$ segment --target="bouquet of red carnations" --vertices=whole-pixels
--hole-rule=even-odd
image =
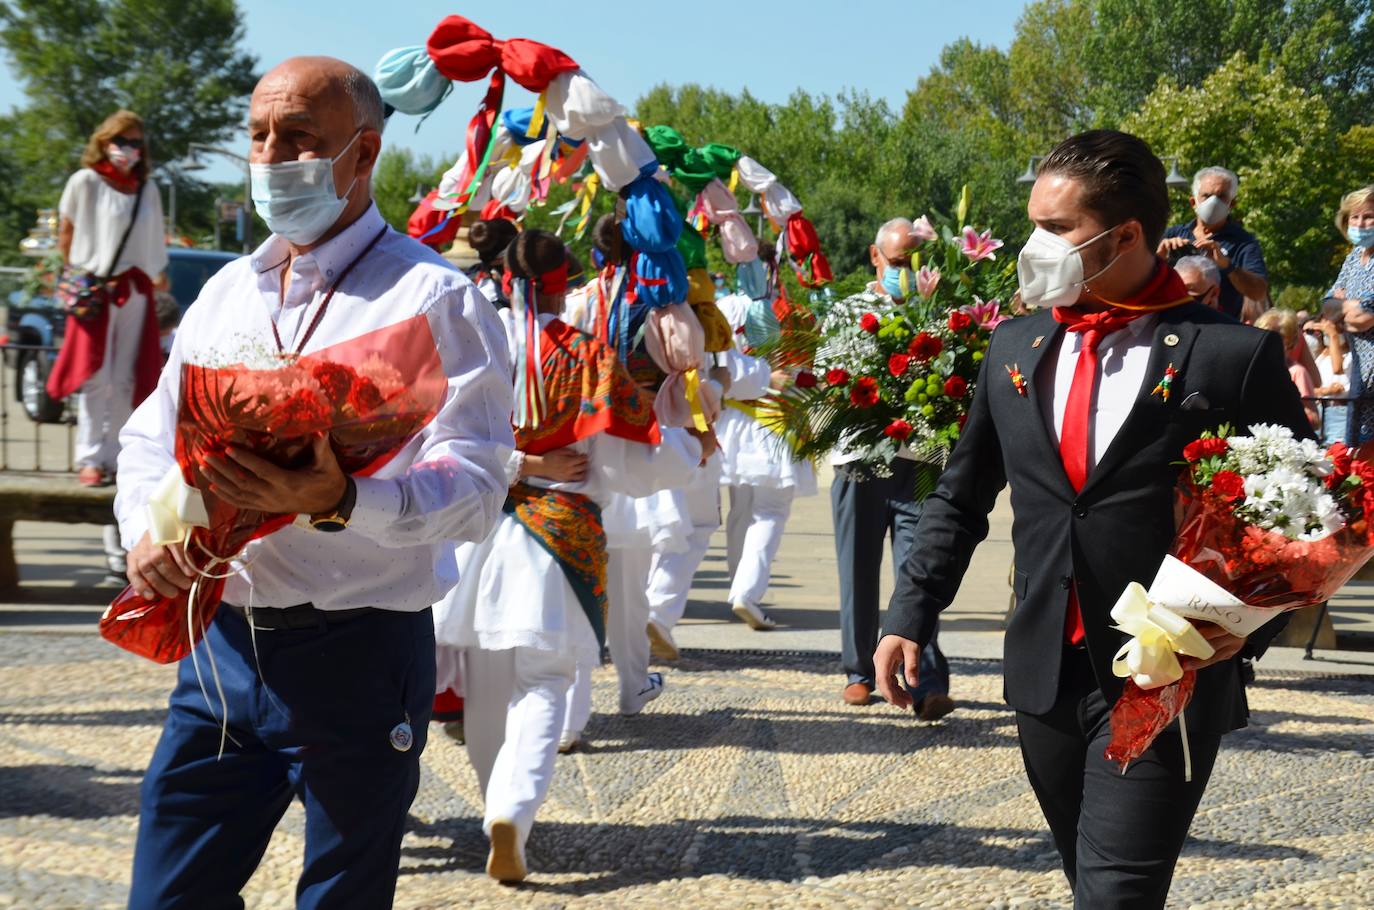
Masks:
[[[147,600],[127,587],[106,610],[99,624],[102,636],[123,648],[160,663],[175,662],[190,653],[216,611],[232,563],[248,543],[292,523],[296,516],[238,509],[214,496],[203,473],[204,458],[236,446],[283,467],[299,467],[308,461],[313,440],[326,433],[344,472],[357,476],[370,475],[390,460],[435,416],[444,399],[447,381],[426,316],[418,316],[268,369],[253,369],[241,364],[222,367],[182,364],[176,431],[176,464],[148,505],[150,534],[156,544],[182,543],[201,576],[191,590],[176,597]]]
[[[1176,653],[1206,659],[1215,652],[1189,620],[1210,622],[1244,638],[1283,612],[1325,602],[1374,555],[1374,466],[1353,458],[1344,444],[1336,443],[1324,450],[1313,440],[1297,440],[1286,426],[1255,425],[1248,436],[1234,436],[1227,427],[1206,434],[1183,449],[1187,466],[1176,494],[1180,520],[1174,543],[1149,590],[1132,582],[1111,611],[1118,628],[1134,637],[1117,653],[1113,672],[1129,679],[1112,715],[1113,737],[1105,755],[1125,766],[1144,752],[1163,729],[1182,713],[1192,695],[1195,671],[1182,671]]]

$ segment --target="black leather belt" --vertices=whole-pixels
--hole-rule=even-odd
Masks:
[[[282,631],[312,629],[321,629],[331,625],[335,625],[378,612],[377,608],[367,607],[342,610],[320,610],[310,603],[306,603],[284,608],[256,607],[252,610],[251,623],[255,629],[265,631]],[[236,604],[222,603],[223,606],[246,621],[249,619],[249,610]]]

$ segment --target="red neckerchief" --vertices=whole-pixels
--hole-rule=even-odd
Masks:
[[[138,177],[132,169],[128,172],[122,172],[107,160],[102,160],[91,168],[108,182],[115,189],[123,193],[132,195],[137,192],[140,182]]]
[[[1078,306],[1053,308],[1053,314],[1056,321],[1069,326],[1071,331],[1082,331],[1091,326],[1115,325],[1118,329],[1141,315],[1170,309],[1190,302],[1191,296],[1178,273],[1161,258],[1157,263],[1154,275],[1142,290],[1125,301],[1101,301],[1108,305],[1108,309],[1094,312],[1085,310]],[[1087,321],[1090,325],[1075,330],[1073,325]]]

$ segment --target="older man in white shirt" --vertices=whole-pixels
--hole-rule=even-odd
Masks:
[[[135,413],[123,431],[117,516],[129,551],[129,581],[148,598],[189,588],[193,570],[179,547],[157,547],[148,536],[143,508],[173,461],[181,364],[234,361],[247,352],[310,353],[407,320],[425,317],[448,383],[438,414],[383,467],[364,478],[345,475],[325,440],[304,469],[285,469],[234,449],[205,466],[216,496],[235,507],[309,516],[248,545],[225,586],[223,603],[197,651],[202,667],[213,654],[228,717],[206,701],[191,661],[182,662],[164,731],[144,779],[130,908],[232,906],[294,795],[306,812],[305,860],[296,906],[385,908],[392,904],[406,814],[416,792],[434,688],[434,639],[429,607],[456,583],[451,541],[481,541],[495,525],[506,490],[503,465],[513,445],[504,335],[490,305],[462,275],[429,250],[387,227],[370,199],[370,178],[381,145],[382,106],[374,84],[356,68],[330,58],[295,58],[266,74],[253,94],[249,122],[254,202],[274,233],[255,253],[226,267],[209,282],[183,322],[157,390]],[[221,720],[229,737],[221,758]]]

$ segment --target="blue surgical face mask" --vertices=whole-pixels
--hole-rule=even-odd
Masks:
[[[1374,247],[1374,227],[1358,228],[1352,225],[1347,228],[1347,236],[1351,243],[1360,248],[1369,248]]]
[[[916,286],[914,274],[911,269],[888,265],[884,268],[881,282],[882,286],[889,295],[895,299],[905,299],[913,294]]]
[[[334,183],[334,165],[351,147],[361,133],[361,128],[335,157],[250,165],[251,191],[254,206],[270,230],[297,246],[313,244],[335,224],[348,204],[348,195],[356,182],[356,177],[341,197],[336,191]]]

